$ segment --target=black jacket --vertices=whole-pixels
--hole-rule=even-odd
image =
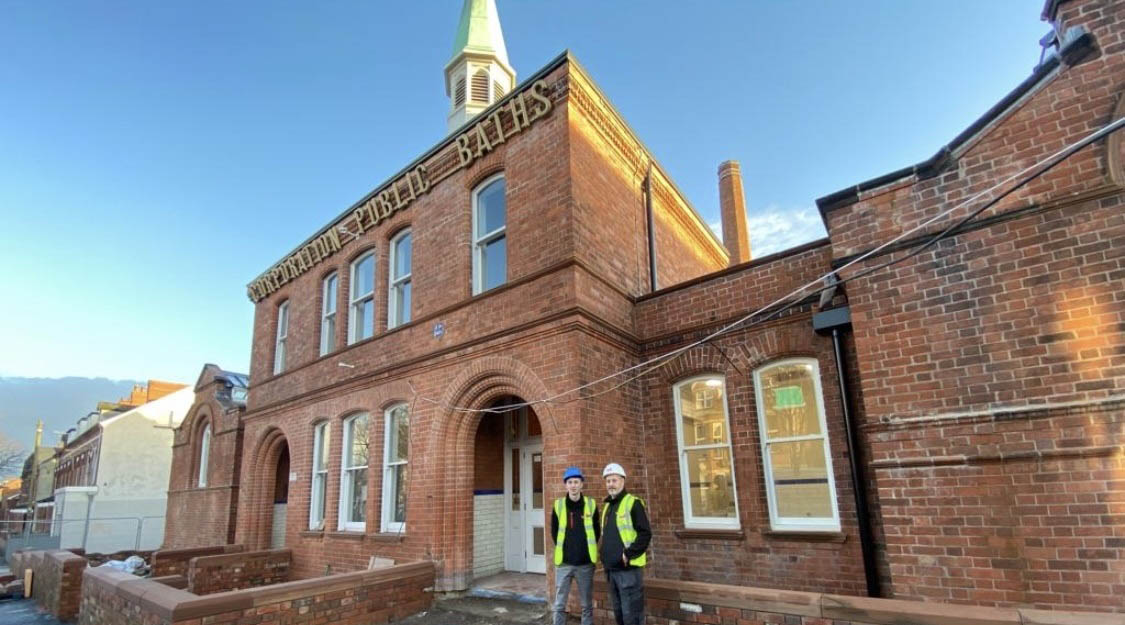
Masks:
[[[608,570],[622,570],[638,568],[624,562],[622,557],[623,553],[630,561],[646,552],[651,540],[652,533],[645,508],[639,501],[631,508],[631,519],[638,538],[625,550],[617,527],[616,512],[626,491],[622,490],[616,497],[606,497],[604,505],[608,509],[605,513],[605,525],[599,553],[604,567]]]
[[[565,499],[567,518],[566,533],[563,545],[563,564],[579,566],[591,563],[588,550],[583,517],[585,495],[576,502],[571,500],[568,495]],[[559,520],[552,503],[551,534],[553,541],[558,536]],[[594,507],[593,526],[596,541],[601,536],[600,518],[596,504]]]

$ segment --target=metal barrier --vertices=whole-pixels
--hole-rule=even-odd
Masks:
[[[0,521],[0,540],[4,541],[3,558],[6,563],[15,551],[27,549],[62,549],[80,548],[87,551],[93,539],[99,540],[94,545],[98,552],[107,553],[131,550],[141,551],[143,533],[147,523],[152,528],[152,520],[164,520],[162,516],[91,517],[87,518],[17,521]],[[91,533],[91,525],[95,526],[97,536]],[[104,546],[108,540],[110,546]]]

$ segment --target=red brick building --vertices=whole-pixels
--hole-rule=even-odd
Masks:
[[[792,589],[974,603],[1120,610],[1125,581],[1125,471],[1122,397],[1125,392],[1125,229],[1121,133],[1086,148],[924,251],[906,258],[911,248],[986,201],[978,200],[856,264],[847,263],[1123,115],[1125,2],[1105,0],[1051,1],[1044,13],[1060,36],[1033,75],[932,159],[818,200],[830,237],[773,256],[750,260],[737,164],[724,164],[719,172],[726,247],[719,242],[577,62],[565,53],[516,87],[491,2],[468,0],[447,76],[452,134],[324,226],[248,286],[256,307],[249,398],[244,410],[208,401],[197,405],[178,433],[166,535],[170,547],[222,542],[291,548],[295,577],[365,568],[370,556],[436,562],[438,590],[460,590],[492,572],[546,570],[545,504],[562,493],[560,472],[573,463],[588,472],[592,493],[604,496],[599,468],[612,459],[629,470],[629,488],[649,502],[655,535],[650,576]],[[901,256],[903,261],[777,311],[768,305],[836,270],[838,280]]]

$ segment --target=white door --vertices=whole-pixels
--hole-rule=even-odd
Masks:
[[[526,572],[545,573],[546,567],[545,561],[544,512],[542,472],[542,444],[525,446],[522,453],[524,484],[524,492],[526,496],[521,498],[526,508],[525,527]]]
[[[509,444],[505,458],[505,568],[510,571],[544,573],[546,569],[545,555],[543,491],[542,476],[542,444],[525,444]]]
[[[521,448],[517,446],[507,446],[505,456],[505,570],[521,572],[525,571],[525,560],[524,515],[522,491],[522,465]]]

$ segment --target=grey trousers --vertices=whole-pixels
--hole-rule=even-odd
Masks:
[[[592,597],[593,577],[595,568],[593,564],[575,566],[562,564],[556,567],[555,592],[555,598],[552,608],[554,625],[565,625],[567,617],[566,607],[572,579],[577,582],[582,609],[582,625],[593,625],[593,604]]]
[[[643,625],[645,621],[644,612],[643,568],[639,567],[627,570],[607,570],[608,593],[613,607],[617,625]]]

